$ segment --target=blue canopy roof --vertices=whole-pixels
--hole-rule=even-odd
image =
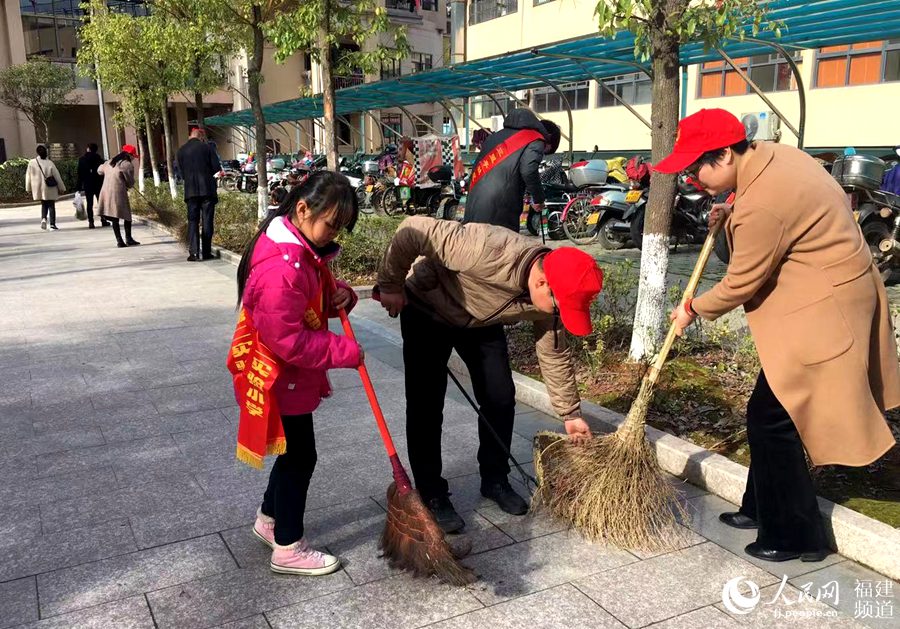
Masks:
[[[514,91],[556,84],[607,78],[635,71],[639,66],[649,72],[649,67],[636,64],[634,56],[634,38],[630,32],[622,32],[612,39],[591,35],[401,77],[336,90],[336,111],[337,115],[496,93],[503,90]],[[772,31],[760,31],[755,40],[731,41],[721,47],[732,57],[769,54],[773,51],[765,42],[777,43],[789,50],[847,44],[900,37],[900,0],[775,0],[769,3],[770,19],[783,21],[782,37],[777,39]],[[322,96],[318,95],[270,104],[263,108],[267,124],[323,117]],[[721,59],[715,50],[705,50],[702,43],[692,42],[680,46],[681,64],[687,65]],[[206,124],[217,126],[252,126],[253,112],[247,109],[205,119]],[[751,38],[750,24],[744,27],[745,37]]]

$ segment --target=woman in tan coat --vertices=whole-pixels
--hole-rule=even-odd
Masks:
[[[735,205],[715,211],[726,216],[725,230],[733,254],[725,277],[713,288],[671,313],[681,330],[699,316],[710,321],[742,305],[763,366],[747,408],[747,426],[752,465],[740,511],[719,516],[723,523],[739,528],[758,528],[757,540],[744,550],[760,560],[783,561],[800,557],[805,561],[819,561],[828,553],[826,537],[804,451],[814,465],[838,464],[862,467],[879,458],[896,443],[884,417],[884,410],[900,406],[900,370],[884,285],[841,188],[814,159],[796,148],[770,143],[748,143],[741,123],[726,110],[703,110],[681,121],[674,152],[655,167],[662,172],[689,172],[712,194],[735,189]]]
[[[29,162],[26,174],[25,186],[26,192],[31,192],[34,201],[41,201],[41,229],[47,230],[49,216],[49,226],[51,230],[57,230],[55,203],[61,193],[66,190],[63,180],[55,164],[49,159],[46,147],[38,144],[36,151],[37,157]],[[47,180],[56,184],[49,185]]]
[[[100,216],[109,219],[112,225],[118,247],[135,246],[141,244],[131,237],[132,218],[128,190],[134,186],[134,167],[131,159],[137,156],[137,150],[133,145],[125,144],[122,152],[114,157],[107,163],[100,166],[97,173],[104,177],[98,201],[98,212]],[[119,219],[124,220],[125,240],[123,240],[119,226]]]

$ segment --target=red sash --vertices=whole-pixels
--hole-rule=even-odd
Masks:
[[[517,132],[492,149],[479,160],[474,170],[469,188],[473,188],[478,181],[498,164],[511,155],[528,144],[537,140],[544,140],[546,137],[537,131],[529,129],[524,129]]]

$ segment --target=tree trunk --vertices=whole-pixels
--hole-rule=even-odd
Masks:
[[[676,176],[653,171],[647,206],[641,255],[640,278],[634,324],[629,356],[632,360],[642,360],[652,355],[659,346],[663,324],[665,320],[666,288],[669,236],[676,185]],[[679,44],[676,38],[668,37],[661,29],[653,28],[651,32],[653,56],[652,66],[654,74],[652,85],[652,162],[656,163],[671,152],[674,145],[679,113]],[[674,8],[678,1],[667,0],[659,3],[660,20]]]
[[[49,133],[49,126],[47,121],[41,121],[44,129],[44,143],[48,150],[49,151],[50,138]]]
[[[339,159],[337,144],[337,137],[335,121],[335,92],[332,74],[332,65],[331,46],[328,40],[330,24],[330,1],[326,1],[324,13],[319,29],[318,42],[320,50],[320,62],[322,78],[323,99],[324,139],[324,150],[327,160],[328,169],[337,172]]]
[[[197,122],[197,126],[202,128],[205,124],[203,97],[202,93],[196,91],[194,95],[195,101],[195,107],[197,112],[196,116]]]
[[[161,181],[158,166],[158,161],[152,135],[152,126],[149,114],[149,112],[145,112],[144,117],[146,133],[145,136],[148,150],[148,154],[155,187],[159,188]]]
[[[161,112],[163,124],[164,140],[166,156],[166,163],[170,193],[173,201],[177,196],[176,184],[174,174],[174,165],[173,154],[172,137],[168,113],[168,105],[167,98],[163,98],[161,105]]]
[[[144,140],[144,135],[140,128],[136,128],[136,132],[139,149],[138,186],[139,191],[142,195],[145,191],[145,170],[147,155],[146,143]]]
[[[261,104],[260,85],[264,55],[264,35],[260,25],[261,19],[261,10],[259,5],[254,5],[253,10],[253,47],[248,60],[248,80],[249,98],[255,121],[255,134],[257,178],[258,218],[263,219],[267,212],[268,204],[266,146],[266,123]]]

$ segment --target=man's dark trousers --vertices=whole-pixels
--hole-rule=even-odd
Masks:
[[[214,229],[214,217],[217,198],[204,195],[203,197],[192,197],[186,200],[188,219],[188,233],[189,253],[196,257],[208,258],[212,258],[211,246]],[[202,236],[201,233],[201,222],[202,224]],[[200,246],[202,240],[202,251]]]
[[[405,373],[407,446],[411,468],[417,489],[425,500],[448,494],[448,483],[442,476],[441,445],[444,400],[447,386],[447,366],[451,353],[454,348],[468,367],[476,401],[508,451],[511,444],[515,411],[515,390],[503,325],[472,328],[458,328],[441,323],[411,303],[400,313]],[[505,481],[510,470],[506,453],[479,420],[479,439],[478,462],[483,483]]]

